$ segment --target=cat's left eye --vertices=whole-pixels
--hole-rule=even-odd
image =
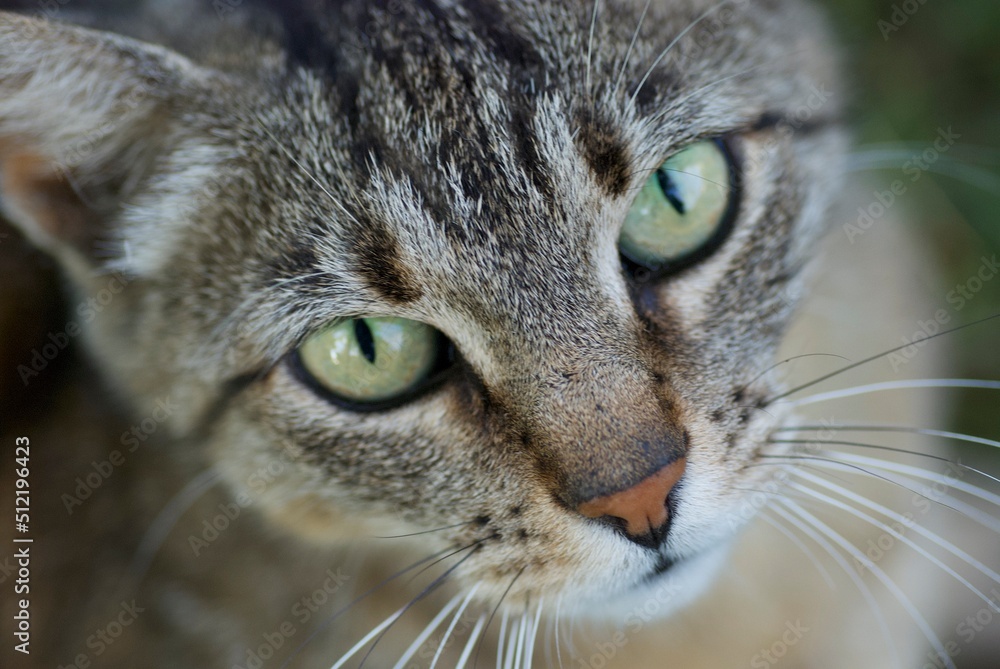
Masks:
[[[689,145],[664,162],[647,180],[629,210],[620,233],[619,250],[627,260],[653,271],[671,267],[690,259],[717,240],[724,231],[734,190],[734,172],[730,158],[723,145],[717,141],[705,140]]]
[[[341,321],[313,335],[300,346],[296,353],[300,371],[305,373],[309,382],[337,400],[357,408],[378,408],[411,396],[422,388],[435,372],[441,370],[443,335],[427,324],[400,318],[358,318]]]

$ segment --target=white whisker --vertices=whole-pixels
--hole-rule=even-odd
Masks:
[[[311,171],[293,155],[286,145],[273,135],[263,122],[258,122],[259,125],[272,141],[286,156],[290,160],[300,169],[302,173],[320,189],[334,206],[352,222],[357,223],[356,219],[333,194],[329,189],[325,187]]]
[[[194,478],[169,500],[150,525],[140,541],[130,564],[128,575],[134,585],[138,585],[144,578],[155,556],[171,531],[185,512],[209,489],[215,485],[222,477],[222,473],[214,467],[209,467]]]
[[[819,572],[830,589],[835,589],[835,585],[829,573],[822,564],[817,556],[797,537],[788,529],[781,525],[777,519],[773,518],[765,512],[760,512],[761,519],[773,526],[779,531],[807,556]]]
[[[481,615],[469,636],[464,649],[456,665],[456,669],[464,669],[475,647],[476,642],[480,635],[486,622],[486,615]]]
[[[531,669],[533,662],[535,642],[540,625],[540,621],[545,599],[540,599],[532,625],[532,629],[527,648],[525,660],[525,669]]]
[[[869,515],[856,509],[845,503],[823,494],[811,488],[795,483],[791,483],[794,488],[830,505],[847,512],[891,535],[908,546],[963,585],[1000,613],[1000,606],[996,605],[987,595],[979,590],[969,581],[928,551],[886,524],[873,518]],[[983,573],[989,573],[996,574],[992,570],[987,570]],[[935,541],[940,545],[945,546],[941,541]],[[994,578],[998,583],[1000,580]]]
[[[579,613],[579,609],[575,609],[567,621],[567,632],[566,636],[568,649],[571,657],[578,655],[578,654],[575,644],[575,638],[574,634],[578,620]]]
[[[938,493],[933,497],[919,491],[913,487],[918,482],[904,477],[894,477],[889,474],[907,466],[889,462],[865,458],[843,452],[835,451],[829,453],[842,459],[809,456],[773,456],[779,459],[786,458],[790,460],[802,459],[812,462],[815,467],[846,472],[852,474],[870,476],[900,487],[916,495],[966,517],[1000,534],[1000,522],[988,514],[950,495]],[[914,476],[957,488],[963,482],[917,468],[908,468],[921,473]],[[963,484],[978,493],[970,493],[978,496],[991,494],[976,487]],[[860,458],[867,468],[846,461]],[[879,470],[880,474],[872,471],[872,469]]]
[[[694,89],[682,97],[670,101],[669,105],[661,111],[651,117],[650,121],[655,122],[667,115],[675,113],[683,104],[707,90],[714,87],[732,80],[737,79],[758,70],[768,67],[764,65],[757,65],[745,69],[727,76],[721,77]]]
[[[544,659],[544,666],[553,667],[555,663],[554,662],[552,650],[553,626],[555,621],[553,617],[551,616],[545,620],[545,632],[541,635],[545,643],[543,643]]]
[[[628,65],[632,53],[650,6],[652,0],[647,0],[637,26],[634,32],[621,67],[613,90],[616,92],[620,90],[621,83]]]
[[[506,639],[508,622],[509,622],[509,612],[505,610],[502,615],[500,631],[497,644],[497,658],[496,665],[497,669],[503,669],[502,665],[504,654],[504,647]]]
[[[327,272],[321,271],[310,274],[293,276],[285,279],[274,281],[270,284],[270,288],[279,288],[291,283],[308,281],[308,280],[321,277],[326,276]]]
[[[866,143],[857,147],[848,154],[848,158],[864,158],[870,156],[880,156],[887,159],[895,159],[901,163],[913,158],[915,152],[923,152],[927,147],[926,143],[914,141],[894,141],[896,142]],[[969,144],[956,144],[952,150],[955,154],[967,156],[972,159],[1000,166],[1000,151],[994,148]]]
[[[969,184],[994,194],[1000,194],[1000,179],[989,170],[961,162],[948,160],[945,155],[945,160],[937,164],[929,164],[925,167],[929,172],[952,178]],[[886,169],[894,170],[901,168],[904,163],[913,158],[912,154],[906,154],[905,158],[894,156],[888,157],[856,155],[851,157],[845,169],[845,173],[862,172]]]
[[[501,663],[503,660],[503,645],[507,638],[507,613],[505,610],[502,616],[500,616],[500,636],[497,637],[497,669],[503,669]]]
[[[481,585],[481,582],[475,584],[466,596],[461,605],[453,617],[451,622],[446,630],[430,665],[430,669],[435,669],[435,668],[448,640],[453,632],[459,620],[477,591]]]
[[[909,434],[934,437],[989,446],[995,448],[1000,448],[1000,441],[959,433],[941,430],[908,426],[883,424],[833,424],[825,426],[815,425],[793,425],[777,428],[774,433],[802,433],[825,430],[829,430],[839,433],[848,432]],[[901,453],[947,462],[962,469],[973,472],[1000,484],[1000,478],[980,469],[936,455],[908,449],[871,444],[810,438],[807,437],[799,441],[771,440],[771,443],[797,443],[806,444],[813,443],[854,446]]]
[[[657,168],[666,172],[682,174],[699,180],[711,184],[724,191],[730,188],[730,186],[695,173],[682,170],[663,167]]]
[[[869,587],[840,552],[806,522],[784,509],[774,505],[771,510],[779,515],[814,541],[830,555],[853,582],[869,605],[874,615],[893,658],[892,666],[900,666],[898,652],[889,629],[888,624],[876,598]]]
[[[519,624],[518,636],[515,651],[514,660],[512,664],[512,669],[521,669],[524,658],[524,653],[527,636],[527,631],[530,624],[530,620],[526,610],[521,616]]]
[[[786,499],[778,501],[791,510],[817,530],[839,545],[856,560],[865,566],[896,598],[921,630],[941,660],[951,669],[957,668],[935,632],[913,603],[891,578],[866,555],[842,536],[796,503]]]
[[[509,631],[506,645],[503,656],[504,660],[503,669],[515,669],[514,661],[519,635],[523,621],[523,614],[520,618],[513,621]]]
[[[778,428],[774,432],[792,432],[821,430],[869,432],[898,432],[937,437],[1000,448],[1000,441],[959,433],[935,429],[898,425],[871,423],[873,424],[841,424],[819,425],[789,425]]]
[[[796,465],[803,468],[820,468],[833,469],[851,474],[869,476],[899,487],[921,497],[950,508],[959,513],[963,513],[954,507],[949,507],[938,500],[932,500],[926,495],[882,473],[875,472],[870,469],[838,459],[834,456],[848,454],[838,451],[821,451],[819,455],[762,455],[761,458],[780,460],[787,460],[787,463],[759,463],[748,465],[748,467],[762,466],[770,464],[785,466],[801,461],[807,461],[811,465]]]
[[[342,656],[330,669],[339,669],[352,657],[385,629],[391,625],[406,611],[407,607],[404,606],[392,614],[367,634]]]
[[[802,472],[792,472],[796,475],[823,486],[845,497],[877,512],[905,526],[911,524],[900,514],[892,510],[821,477]],[[914,531],[944,548],[995,581],[1000,582],[1000,574],[986,566],[950,542],[923,527],[917,523],[912,523]]]
[[[562,598],[561,594],[556,604],[555,625],[555,645],[558,664],[560,669],[564,667],[561,655],[560,635],[561,619],[561,606]]]
[[[780,502],[817,530],[839,545],[856,560],[864,565],[896,598],[921,630],[941,660],[945,661],[950,669],[957,669],[950,656],[945,650],[939,638],[914,604],[888,575],[861,551],[842,536],[796,503],[789,500],[781,500]]]
[[[723,6],[734,0],[723,0],[712,6],[692,22],[670,42],[667,46],[658,56],[647,70],[637,86],[630,99],[629,106],[634,106],[637,96],[653,72],[660,63],[670,52],[677,43],[693,29],[705,19]]]
[[[949,487],[956,489],[1000,507],[1000,496],[963,481],[956,477],[949,477],[917,467],[854,454],[837,452],[837,456],[848,462],[859,463],[886,471],[909,475],[924,480],[945,484]],[[996,525],[988,525],[997,529]],[[995,530],[1000,532],[1000,528]]]
[[[586,91],[589,96],[591,92],[591,71],[593,47],[594,36],[599,8],[600,0],[594,0],[594,4],[592,12],[592,16],[589,34],[586,65]]]
[[[903,448],[874,444],[840,440],[816,439],[770,439],[768,443],[777,444],[839,446],[856,447],[902,454],[934,460],[946,463],[954,467],[978,474],[1000,484],[1000,479],[984,471],[938,455]]]
[[[989,389],[994,390],[1000,390],[1000,381],[965,379],[921,379],[915,380],[876,383],[807,396],[796,400],[789,400],[785,403],[792,407],[799,407],[811,404],[889,390],[933,388]]]
[[[440,625],[447,616],[459,603],[462,598],[461,595],[455,595],[428,624],[425,628],[414,640],[392,668],[395,669],[403,669],[407,663],[427,639]]]

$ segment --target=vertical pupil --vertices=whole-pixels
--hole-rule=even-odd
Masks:
[[[676,184],[665,169],[659,168],[656,173],[659,186],[667,199],[679,214],[683,215],[687,212],[684,202]]]
[[[374,364],[376,355],[376,351],[371,330],[364,319],[358,319],[354,321],[354,332],[361,351],[364,356],[370,363]]]

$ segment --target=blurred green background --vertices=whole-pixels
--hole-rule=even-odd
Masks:
[[[907,154],[917,154],[930,146],[941,128],[952,127],[962,138],[934,167],[942,172],[923,178],[904,200],[906,221],[925,235],[944,272],[947,287],[967,282],[982,266],[982,258],[1000,254],[1000,34],[1000,3],[995,0],[822,0],[838,29],[854,91],[859,150],[878,147],[903,152],[885,161],[886,169],[861,174],[875,188],[901,176]],[[952,372],[956,377],[1000,379],[1000,319],[948,336],[956,364]],[[956,397],[952,429],[1000,440],[1000,391],[959,391]],[[983,288],[961,311],[954,326],[1000,313],[1000,275],[985,283]],[[1000,455],[983,446],[975,457],[991,458],[994,471],[1000,464]]]

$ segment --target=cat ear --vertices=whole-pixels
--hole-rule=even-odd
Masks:
[[[101,228],[118,215],[132,192],[146,179],[154,163],[168,145],[178,103],[207,76],[206,72],[181,56],[163,48],[101,32],[0,12],[0,211],[33,242],[64,260],[92,262],[96,243],[111,231]]]

